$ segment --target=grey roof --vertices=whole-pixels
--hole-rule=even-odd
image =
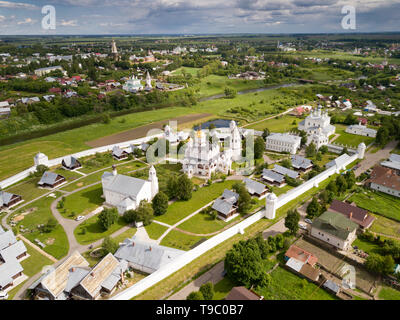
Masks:
[[[7,205],[11,200],[13,196],[13,194],[3,191],[0,191],[0,209],[3,205]]]
[[[107,190],[115,192],[126,195],[135,199],[139,193],[143,188],[147,181],[140,179],[128,176],[118,174],[115,176],[109,173],[110,172],[105,172],[102,177],[103,183],[103,188],[107,189]]]
[[[41,179],[38,184],[41,185],[46,184],[51,185],[55,184],[56,181],[59,175],[53,172],[47,171],[43,174],[43,175]]]
[[[289,175],[288,176],[295,179],[298,178],[299,175],[298,172],[295,171],[282,166],[276,164],[272,170],[274,170],[273,171],[285,176],[285,175]]]
[[[13,277],[19,273],[23,271],[23,268],[16,258],[13,258],[0,265],[0,287],[3,287],[13,282]]]
[[[6,261],[16,258],[21,255],[27,252],[25,245],[22,240],[20,240],[15,243],[14,243],[0,251],[0,254],[5,262]]]
[[[64,163],[67,168],[71,168],[77,165],[81,166],[80,165],[80,163],[76,158],[72,156],[69,156],[63,159]]]
[[[339,167],[339,168],[350,158],[349,155],[345,154],[343,154],[337,158],[327,163],[325,166],[328,168],[335,166]]]
[[[340,289],[340,286],[334,282],[330,280],[327,280],[323,285],[324,287],[329,289],[336,293],[338,293]]]
[[[262,176],[264,179],[273,182],[277,181],[275,182],[281,183],[285,181],[284,175],[282,175],[271,170],[267,169],[263,169]]]
[[[391,154],[389,158],[390,161],[395,162],[399,162],[400,164],[400,154]]]
[[[301,137],[293,135],[286,133],[272,133],[265,139],[269,140],[271,139],[283,142],[294,143],[300,143],[301,139]]]
[[[149,147],[150,145],[146,143],[142,143],[141,146],[142,151],[146,151]]]
[[[123,150],[117,146],[114,146],[112,150],[113,155],[117,157],[120,157],[124,152],[124,150]]]
[[[132,239],[126,239],[121,245],[117,251],[114,256],[120,260],[125,260],[134,264],[142,266],[155,271],[167,264],[177,257],[184,253],[184,251],[166,247],[140,240],[134,236]]]
[[[391,154],[388,160],[386,161],[381,162],[381,165],[387,167],[398,170],[400,170],[400,155],[396,154]]]
[[[69,270],[69,273],[67,283],[65,288],[64,291],[68,293],[80,283],[90,272],[90,268],[74,267],[73,268]]]
[[[111,274],[101,285],[104,288],[109,291],[111,291],[117,284],[120,281],[121,277],[121,273],[125,272],[127,270],[128,266],[128,262],[125,260],[121,260],[118,266]]]
[[[234,207],[233,203],[226,200],[225,199],[217,198],[213,204],[212,207],[212,209],[216,210],[216,211],[225,215],[229,214],[229,213]]]
[[[0,234],[0,251],[10,246],[10,244],[13,244],[17,242],[16,238],[12,230],[9,230],[5,232]]]
[[[249,193],[252,194],[256,193],[257,194],[261,194],[265,191],[266,187],[266,185],[248,178],[246,178],[245,177],[244,182]]]
[[[233,203],[233,204],[237,202],[239,198],[239,194],[230,190],[226,189],[225,189],[221,197],[223,199],[224,199],[229,202]]]
[[[298,155],[292,155],[291,159],[292,163],[292,166],[297,169],[307,169],[313,166],[313,165],[312,161],[306,158],[302,157]]]

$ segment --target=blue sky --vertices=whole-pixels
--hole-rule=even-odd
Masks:
[[[79,0],[30,0],[4,1],[0,0],[0,34],[6,35],[33,34],[152,34],[243,33],[296,33],[349,32],[367,32],[400,31],[400,0],[241,0]],[[341,10],[344,5],[351,5],[356,8],[357,30],[344,30],[341,26],[342,15]],[[41,25],[42,17],[41,8],[45,5],[53,5],[56,10],[56,30],[42,30]]]

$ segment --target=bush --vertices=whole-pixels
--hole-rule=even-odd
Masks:
[[[98,219],[99,223],[105,231],[109,229],[115,222],[117,222],[119,215],[116,208],[110,208],[112,209],[106,208],[98,215]]]
[[[152,205],[154,212],[155,215],[158,216],[162,215],[166,213],[168,208],[168,196],[164,193],[161,191],[153,198]]]

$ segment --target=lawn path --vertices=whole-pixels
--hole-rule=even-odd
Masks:
[[[295,108],[291,108],[279,114],[272,116],[259,120],[256,121],[245,125],[241,127],[244,128],[248,126],[256,124],[267,120],[273,119],[279,116],[284,115],[292,111]]]

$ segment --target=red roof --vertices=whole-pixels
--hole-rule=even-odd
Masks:
[[[304,250],[305,249],[300,248],[295,245],[292,245],[285,254],[286,257],[295,259],[313,266],[317,263],[318,259],[316,256],[311,253]]]
[[[54,88],[51,88],[50,87],[49,92],[54,93],[61,93],[61,88],[60,88],[52,87]]]
[[[348,203],[340,201],[335,199],[336,200],[333,200],[331,205],[329,209],[329,211],[340,213],[344,215],[351,220],[363,227],[369,227],[374,220],[375,219],[373,216],[369,215],[367,211],[356,206],[354,206]]]

